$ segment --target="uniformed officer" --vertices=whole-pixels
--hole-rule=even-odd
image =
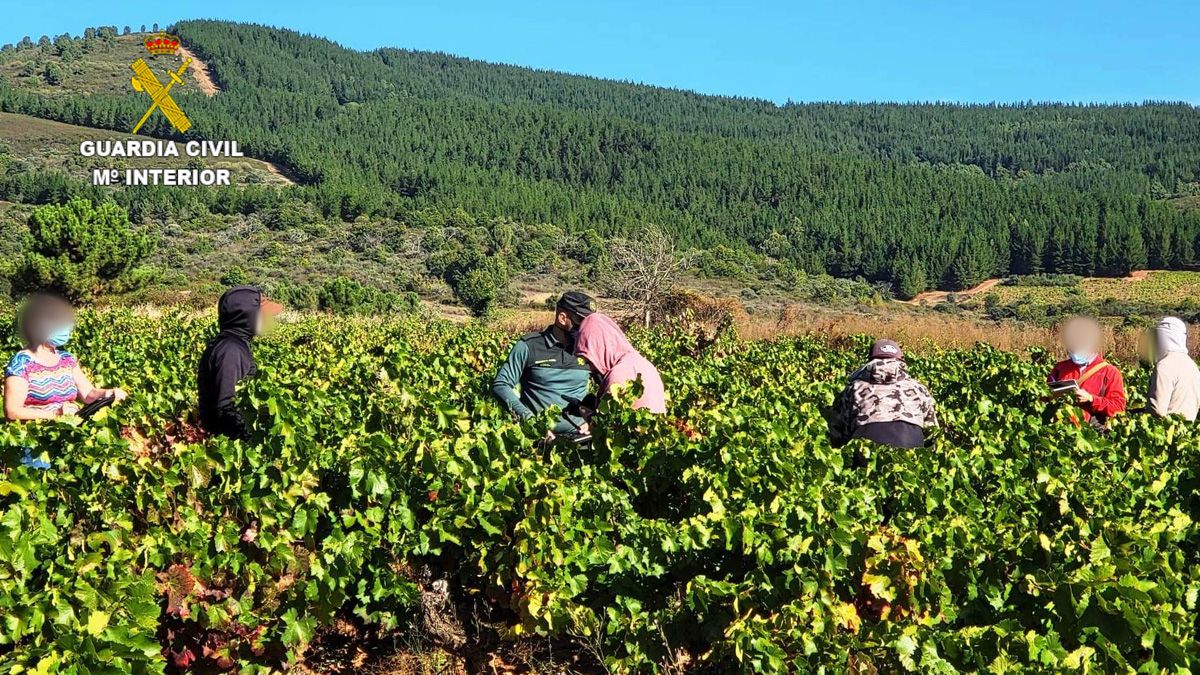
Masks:
[[[567,408],[569,402],[581,400],[587,395],[590,378],[590,369],[586,362],[573,354],[575,337],[582,320],[594,312],[593,299],[582,292],[570,291],[562,295],[556,305],[554,322],[543,331],[527,334],[514,344],[506,360],[499,369],[493,381],[492,392],[515,414],[525,419],[535,416],[550,407]],[[584,419],[564,414],[551,430],[556,434],[571,432],[584,424]]]

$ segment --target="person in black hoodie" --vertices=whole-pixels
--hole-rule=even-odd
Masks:
[[[200,360],[198,380],[200,424],[208,433],[241,439],[246,433],[245,422],[234,402],[236,386],[241,380],[255,374],[256,366],[250,347],[253,337],[263,332],[264,322],[282,310],[282,306],[263,297],[259,289],[247,286],[237,286],[226,291],[218,302],[218,335],[209,342]]]

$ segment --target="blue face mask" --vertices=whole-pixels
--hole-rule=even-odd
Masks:
[[[47,338],[48,343],[55,347],[62,347],[70,340],[73,328],[73,324],[67,324],[52,332]]]
[[[1072,362],[1079,366],[1084,366],[1090,363],[1095,358],[1095,354],[1089,353],[1072,353],[1069,355]]]

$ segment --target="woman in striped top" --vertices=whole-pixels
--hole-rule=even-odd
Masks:
[[[11,358],[5,370],[4,408],[8,420],[49,419],[77,413],[80,403],[86,404],[105,397],[126,398],[126,393],[119,388],[103,389],[94,386],[73,355],[63,349],[71,334],[74,318],[72,307],[61,299],[47,295],[36,295],[27,302],[21,313],[20,328],[26,347]]]

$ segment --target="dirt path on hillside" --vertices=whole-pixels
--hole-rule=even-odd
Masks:
[[[294,185],[298,183],[295,177],[284,168],[272,162],[264,160],[259,160],[265,164],[268,171],[271,174],[279,177],[289,184]]]
[[[1131,272],[1129,276],[1124,279],[1127,281],[1142,281],[1148,278],[1151,272],[1148,270],[1140,270]]]
[[[215,95],[220,91],[213,80],[206,64],[200,60],[191,52],[186,47],[180,46],[179,51],[179,56],[184,59],[191,58],[192,60],[189,66],[189,70],[197,86],[205,95],[210,97]]]
[[[1002,283],[1003,279],[989,279],[970,289],[956,292],[948,291],[930,291],[919,294],[909,301],[904,301],[910,304],[936,304],[946,301],[949,295],[953,294],[959,297],[970,297],[987,291]]]

